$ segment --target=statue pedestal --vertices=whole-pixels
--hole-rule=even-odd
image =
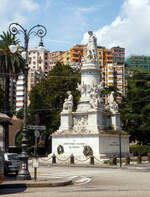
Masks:
[[[59,131],[62,131],[67,130],[67,131],[72,128],[72,112],[64,111],[62,112],[61,113],[61,124],[59,128]]]
[[[116,130],[121,130],[120,121],[120,113],[118,112],[116,113],[112,113],[111,118],[111,124],[113,129]]]

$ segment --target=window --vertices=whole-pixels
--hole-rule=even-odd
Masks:
[[[33,78],[34,77],[34,73],[31,73],[31,78]]]
[[[24,95],[18,95],[15,97],[24,97]]]
[[[36,64],[35,60],[34,62],[33,60],[33,64]]]

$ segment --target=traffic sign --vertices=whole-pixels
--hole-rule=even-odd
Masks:
[[[37,130],[35,130],[34,133],[35,137],[39,138],[38,137],[40,136],[40,132]]]
[[[27,125],[27,129],[32,130],[46,130],[46,127],[44,126],[31,125]]]

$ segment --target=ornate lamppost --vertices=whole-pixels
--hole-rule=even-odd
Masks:
[[[28,65],[29,61],[28,54],[28,46],[31,34],[35,35],[33,36],[38,36],[40,39],[40,41],[38,49],[40,53],[44,51],[43,41],[42,40],[45,35],[46,35],[47,31],[45,27],[41,25],[37,25],[28,30],[24,29],[20,24],[16,23],[11,23],[9,26],[9,30],[11,34],[15,36],[18,34],[23,34],[24,38],[24,51],[22,52],[22,56],[25,60],[24,79],[24,125],[23,129],[22,146],[22,152],[20,157],[22,161],[22,165],[19,171],[17,178],[23,180],[27,180],[31,179],[31,177],[28,168],[28,163],[27,144],[27,140],[26,136],[27,132],[27,110],[28,84],[28,69],[29,71]],[[9,47],[10,51],[14,54],[17,50],[17,46],[15,42],[15,40]]]

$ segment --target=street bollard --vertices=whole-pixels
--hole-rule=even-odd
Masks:
[[[130,156],[128,154],[125,159],[125,163],[126,165],[130,165]]]
[[[52,156],[52,164],[56,164],[56,157],[54,153]]]
[[[147,159],[150,164],[150,153],[147,154]]]
[[[142,163],[142,158],[141,154],[139,154],[137,160],[138,158],[138,163]]]
[[[94,165],[94,156],[92,154],[90,157],[90,164],[93,165]]]
[[[70,164],[74,164],[74,156],[75,155],[71,154],[70,159]]]
[[[112,164],[115,165],[117,165],[117,156],[114,155],[112,160]]]

